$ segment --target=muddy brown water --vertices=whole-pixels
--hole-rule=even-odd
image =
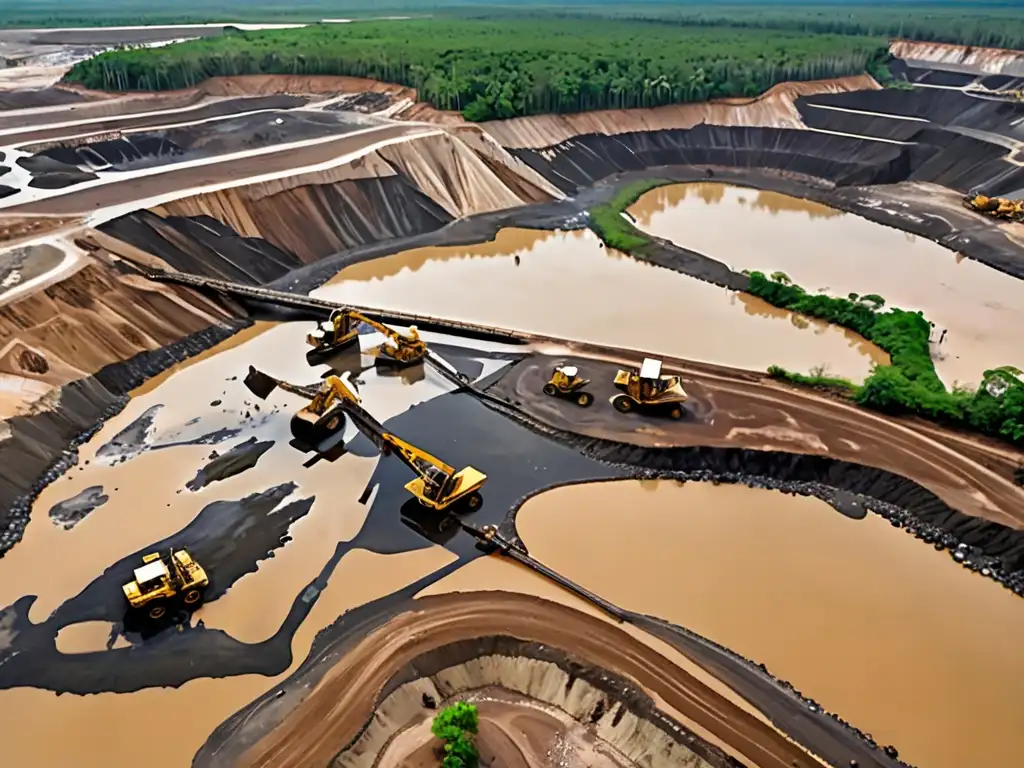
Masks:
[[[718,183],[692,183],[667,186],[648,192],[629,211],[640,229],[723,262],[736,270],[781,271],[810,291],[824,290],[833,295],[878,294],[892,306],[921,311],[936,325],[935,342],[947,328],[946,339],[933,347],[937,371],[946,383],[978,383],[984,370],[1007,364],[1024,366],[1024,282],[957,254],[929,240],[815,203],[773,192],[740,188]]]
[[[818,500],[739,486],[624,481],[562,487],[530,499],[518,513],[517,528],[534,557],[616,604],[687,627],[758,662],[885,744],[895,744],[909,763],[930,768],[1016,764],[1024,750],[1024,735],[1018,699],[1024,682],[1024,657],[1017,642],[1024,632],[1024,609],[1011,593],[977,575],[952,565],[945,554],[924,546],[875,515],[854,522]],[[504,589],[517,590],[516,580],[510,577]]]
[[[61,695],[29,688],[0,691],[0,710],[3,714],[5,765],[50,768],[61,766],[101,766],[110,763],[112,743],[122,754],[146,754],[146,763],[160,768],[179,768],[190,764],[194,755],[219,723],[290,675],[306,657],[316,633],[347,610],[393,592],[453,561],[456,557],[439,546],[395,555],[380,555],[357,549],[344,556],[328,585],[292,640],[292,663],[289,670],[277,676],[244,675],[223,679],[202,678],[188,682],[178,688],[151,688],[129,694]],[[160,738],[158,750],[153,748],[153,721],[159,721],[174,734],[172,738]],[[262,610],[262,603],[249,604],[249,611]]]
[[[311,324],[261,326],[171,370],[156,386],[139,388],[130,404],[81,448],[79,465],[39,494],[23,541],[0,560],[0,605],[8,605],[28,592],[39,595],[28,616],[39,623],[64,601],[76,595],[111,563],[185,527],[205,505],[220,499],[236,499],[291,480],[299,486],[286,502],[316,495],[311,511],[289,528],[290,541],[233,585],[223,597],[196,610],[192,618],[248,644],[269,639],[281,626],[296,597],[333,555],[338,542],[351,540],[361,528],[369,507],[358,502],[377,461],[351,454],[304,469],[306,456],[288,446],[290,414],[302,401],[283,393],[274,393],[257,413],[242,380],[250,362],[276,376],[303,383],[316,381],[320,372],[305,363],[302,341]],[[12,766],[101,765],[108,761],[112,742],[147,753],[154,765],[171,768],[187,765],[216,725],[284,678],[304,659],[317,632],[349,609],[388,594],[455,560],[455,555],[437,546],[398,555],[381,555],[357,548],[346,554],[292,641],[292,669],[277,676],[244,675],[223,679],[195,679],[176,689],[146,689],[132,694],[63,695],[27,688],[0,691],[0,711],[4,712],[5,756]],[[164,406],[156,414],[148,440],[153,444],[186,440],[223,428],[240,428],[238,436],[217,445],[183,445],[145,452],[121,464],[98,458],[96,450],[157,403]],[[450,387],[431,374],[413,385],[369,370],[359,375],[365,405],[382,420]],[[251,436],[278,441],[254,469],[191,493],[183,487],[214,450],[221,452]],[[69,530],[53,525],[46,513],[52,505],[92,485],[102,485],[111,500]],[[112,625],[106,622],[84,622],[63,628],[56,639],[61,653],[82,653],[105,650]],[[151,725],[154,716],[173,725],[175,736],[153,753]],[[120,636],[113,647],[126,646]]]
[[[836,374],[862,381],[873,362],[887,362],[885,354],[856,334],[775,309],[754,297],[736,293],[602,248],[596,236],[589,232],[549,232],[509,228],[501,230],[493,242],[469,246],[420,248],[348,267],[313,295],[336,301],[437,316],[759,370],[775,363],[803,371],[823,364]]]

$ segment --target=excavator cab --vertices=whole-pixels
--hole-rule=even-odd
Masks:
[[[357,324],[351,323],[345,309],[335,309],[327,322],[318,322],[316,329],[308,335],[306,341],[313,348],[307,351],[307,361],[312,365],[320,364],[333,355],[358,343],[358,337]]]
[[[305,453],[314,450],[343,430],[347,422],[345,412],[338,400],[347,393],[356,398],[345,385],[337,386],[333,382],[341,383],[337,377],[331,376],[320,386],[297,386],[282,382],[250,366],[243,383],[257,398],[266,399],[277,387],[309,399],[309,403],[292,416],[290,425],[294,446]]]
[[[585,386],[590,383],[590,380],[582,378],[576,366],[563,365],[555,367],[549,381],[544,385],[543,393],[552,397],[561,397],[571,399],[582,407],[589,407],[593,401],[593,396],[588,392],[582,391]]]
[[[423,361],[427,353],[427,347],[420,337],[417,326],[409,326],[406,334],[400,334],[387,327],[386,341],[380,346],[376,362],[404,367],[414,365]]]
[[[622,413],[628,413],[638,408],[654,412],[664,413],[674,420],[682,419],[684,411],[682,405],[688,398],[678,376],[661,374],[662,361],[646,357],[639,370],[618,370],[613,384],[623,392],[611,398],[612,406]]]

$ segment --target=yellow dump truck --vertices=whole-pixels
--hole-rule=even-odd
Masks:
[[[199,605],[210,582],[206,573],[185,549],[177,550],[171,549],[166,557],[156,552],[143,555],[143,566],[134,570],[134,580],[121,587],[131,609],[144,610],[150,618],[156,620],[163,618],[170,608],[180,603],[189,608]]]
[[[549,380],[543,387],[544,394],[554,397],[560,397],[571,399],[582,407],[589,407],[593,401],[592,394],[582,390],[591,381],[581,377],[576,366],[556,366]]]

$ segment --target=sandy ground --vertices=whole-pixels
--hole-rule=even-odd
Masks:
[[[660,188],[644,195],[629,211],[640,229],[723,262],[736,271],[757,269],[767,274],[780,270],[806,289],[845,297],[851,292],[882,295],[890,305],[908,310],[920,310],[936,324],[934,352],[937,370],[947,385],[978,383],[984,370],[1008,364],[1024,366],[1019,328],[1024,327],[1024,283],[973,260],[963,258],[936,243],[818,204],[774,193],[716,184],[686,184]],[[937,343],[944,329],[949,331],[941,346]],[[733,226],[742,219],[743,227]]]
[[[620,364],[578,357],[539,357],[518,365],[492,391],[521,401],[526,412],[553,426],[580,434],[654,447],[698,445],[747,448],[824,455],[896,472],[928,488],[956,510],[1015,528],[1024,528],[1024,490],[1012,482],[1014,467],[1024,465],[1024,453],[979,439],[959,438],[912,421],[896,421],[829,398],[740,374],[682,363],[683,384],[691,398],[685,419],[677,422],[636,414],[607,418],[612,406],[605,404],[615,391],[611,383]],[[570,401],[547,397],[540,392],[555,364],[567,359],[579,367],[580,375],[591,380],[596,404],[584,410]],[[974,447],[965,451],[964,442]]]
[[[499,688],[478,691],[460,698],[477,706],[480,720],[479,732],[474,741],[479,751],[483,765],[507,768],[532,768],[545,765],[556,765],[560,768],[630,768],[633,763],[561,711],[528,698]],[[430,733],[431,719],[425,714],[422,722],[412,725],[396,736],[379,758],[377,768],[436,768],[438,762],[437,751],[442,745]]]
[[[565,648],[591,663],[627,675],[688,720],[698,722],[761,768],[819,765],[815,760],[761,721],[710,688],[641,641],[601,618],[544,600],[502,592],[441,596],[446,592],[469,588],[473,591],[491,589],[496,577],[504,582],[503,589],[520,576],[517,567],[493,558],[477,561],[431,587],[428,592],[439,597],[424,597],[421,610],[401,614],[364,638],[330,668],[319,683],[281,724],[244,755],[238,766],[296,766],[325,761],[335,753],[337,744],[345,744],[371,715],[373,697],[392,674],[422,652],[466,637],[510,633],[518,638]],[[538,580],[541,591],[546,583],[524,571],[523,581]]]
[[[998,585],[963,569],[950,567],[948,556],[924,546],[875,515],[852,521],[817,499],[787,496],[777,491],[696,483],[626,481],[564,487],[532,497],[516,515],[516,529],[535,558],[621,607],[659,617],[692,630],[762,664],[826,708],[837,712],[885,744],[897,744],[903,758],[914,765],[955,768],[972,763],[1009,766],[1024,747],[1014,698],[1024,680],[1024,660],[1014,641],[1024,630],[1024,604]],[[619,560],[631,563],[627,570],[608,566]]]

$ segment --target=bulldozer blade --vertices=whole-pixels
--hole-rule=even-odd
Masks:
[[[249,366],[249,371],[243,382],[248,389],[255,395],[261,399],[266,399],[276,388],[278,384],[276,380],[260,371],[253,366]]]

